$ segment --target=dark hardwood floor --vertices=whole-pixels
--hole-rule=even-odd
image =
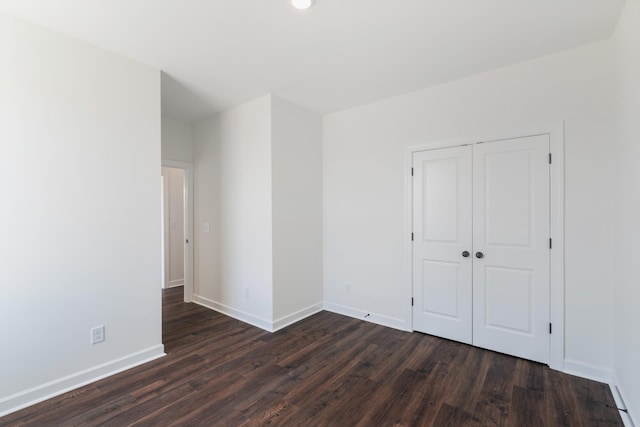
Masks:
[[[163,336],[167,356],[1,418],[0,425],[61,426],[260,426],[267,425],[296,426],[618,426],[623,424],[617,410],[606,407],[615,403],[606,385],[560,373],[538,364],[418,333],[406,333],[327,312],[320,313],[274,334],[269,333],[193,304],[183,304],[181,288],[165,291],[163,310]]]

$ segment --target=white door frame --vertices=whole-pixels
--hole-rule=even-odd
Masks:
[[[553,243],[550,258],[550,321],[554,327],[550,338],[550,347],[549,364],[550,368],[560,371],[564,370],[564,268],[564,122],[554,124],[541,126],[534,128],[464,139],[445,141],[441,141],[413,146],[407,148],[405,163],[405,252],[406,266],[405,270],[407,301],[411,301],[413,288],[412,281],[412,247],[411,234],[413,229],[412,220],[412,187],[411,170],[413,162],[413,153],[421,151],[458,146],[530,136],[548,134],[550,141],[550,150],[552,157],[552,161],[550,169],[550,233]],[[412,307],[409,305],[405,319],[413,332]]]
[[[162,159],[161,165],[164,167],[175,168],[184,170],[184,200],[185,210],[184,214],[185,226],[185,248],[184,252],[185,256],[184,302],[192,302],[193,298],[194,259],[193,224],[194,213],[193,200],[194,196],[193,187],[193,164],[188,162],[175,161]]]

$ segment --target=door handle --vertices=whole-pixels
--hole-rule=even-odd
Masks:
[[[462,256],[466,258],[467,257],[469,257],[470,253],[467,251],[463,251],[462,254]]]
[[[482,252],[478,252],[474,255],[478,258],[479,258],[479,259],[484,257],[484,254]]]

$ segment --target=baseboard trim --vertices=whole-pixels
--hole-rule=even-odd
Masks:
[[[620,415],[624,423],[625,427],[634,427],[640,425],[636,422],[638,419],[632,411],[627,405],[628,400],[625,398],[625,394],[618,380],[617,376],[614,371],[612,381],[609,385],[617,407],[620,408],[627,409],[628,412],[620,411]]]
[[[325,302],[324,305],[324,310],[362,320],[388,327],[404,331],[410,331],[407,327],[404,319],[396,318],[362,310],[337,304]]]
[[[200,295],[193,294],[193,302],[204,307],[215,311],[264,330],[269,332],[273,332],[273,322],[255,315],[230,307],[226,305],[209,299]]]
[[[613,377],[613,373],[611,370],[598,366],[586,363],[568,359],[564,359],[564,368],[562,372],[580,377],[607,384],[611,383]]]
[[[161,344],[79,372],[70,375],[14,394],[0,399],[0,417],[4,416],[43,401],[118,373],[157,359],[166,355],[164,352],[164,346]]]
[[[170,282],[166,289],[174,288],[175,287],[184,286],[184,279],[179,279],[181,280],[177,280]]]
[[[318,303],[308,307],[290,314],[282,317],[274,321],[272,327],[272,332],[280,330],[290,325],[302,320],[315,314],[323,310],[323,303]]]

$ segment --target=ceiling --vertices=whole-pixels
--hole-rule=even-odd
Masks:
[[[578,46],[610,37],[624,4],[624,0],[316,0],[312,9],[301,11],[292,8],[287,0],[0,0],[0,9],[162,70],[162,102],[165,113],[178,119],[194,121],[270,93],[322,114],[360,105]]]

